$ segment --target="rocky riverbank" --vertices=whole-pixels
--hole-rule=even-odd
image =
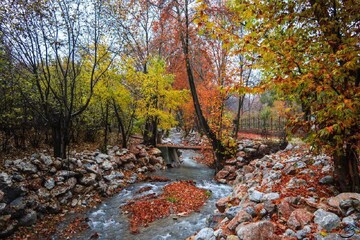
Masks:
[[[223,170],[218,173],[215,178],[220,182],[233,184],[233,191],[231,195],[217,201],[215,213],[210,222],[217,220],[217,224],[211,228],[205,228],[189,239],[225,239],[233,240],[240,239],[247,240],[270,239],[360,239],[360,193],[339,193],[334,185],[332,160],[327,155],[312,155],[306,146],[294,146],[290,145],[284,150],[248,162],[244,156],[251,151],[245,149],[244,144],[240,144],[237,158],[228,160]]]
[[[29,157],[13,160],[5,160],[0,175],[0,237],[5,237],[11,235],[21,226],[30,226],[36,223],[38,219],[50,214],[55,214],[68,211],[67,209],[85,208],[93,206],[99,202],[101,197],[110,196],[127,186],[144,178],[144,173],[166,168],[159,149],[146,147],[142,145],[136,145],[129,150],[120,148],[116,146],[108,149],[108,155],[97,151],[93,152],[87,151],[77,153],[73,151],[68,159],[56,159],[44,153],[36,153]]]

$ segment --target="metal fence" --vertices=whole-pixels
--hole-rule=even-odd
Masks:
[[[266,135],[281,136],[286,133],[285,132],[285,128],[287,120],[286,118],[280,117],[271,117],[265,118],[258,116],[251,116],[249,117],[245,117],[240,119],[239,124],[239,131],[259,134]]]

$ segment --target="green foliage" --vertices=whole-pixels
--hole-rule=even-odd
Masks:
[[[178,202],[178,199],[174,197],[167,197],[166,200],[172,203],[174,203]]]
[[[212,193],[210,190],[207,190],[205,193],[207,197],[207,198],[211,197]]]

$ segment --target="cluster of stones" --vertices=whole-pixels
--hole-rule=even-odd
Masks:
[[[218,172],[216,176],[216,180],[221,183],[226,183],[232,185],[234,184],[234,181],[238,175],[237,171],[248,165],[251,160],[261,157],[269,153],[275,149],[259,141],[247,140],[245,139],[238,142],[238,147],[236,155],[236,158],[226,160],[224,168]]]
[[[105,196],[110,196],[128,184],[135,183],[138,179],[140,175],[146,172],[165,168],[165,164],[159,149],[155,148],[149,148],[142,145],[137,145],[130,150],[126,149],[122,149],[116,146],[108,149],[108,155],[98,151],[94,152],[86,151],[79,153],[74,153],[67,159],[56,159],[43,153],[37,153],[28,158],[13,160],[5,160],[4,165],[6,170],[0,173],[0,238],[11,234],[20,226],[28,226],[34,224],[38,218],[45,214],[58,213],[69,207],[85,207],[91,205],[95,199],[94,196],[99,193]]]
[[[312,156],[307,150],[299,150],[290,145],[286,149],[275,154],[268,155],[244,165],[241,158],[230,166],[237,166],[235,171],[236,175],[235,180],[231,180],[234,188],[231,195],[218,200],[216,205],[217,209],[211,219],[220,219],[219,223],[199,231],[192,239],[254,240],[263,239],[285,239],[289,240],[302,239],[345,239],[360,239],[359,229],[360,217],[360,193],[338,193],[333,185],[333,168],[329,157],[324,155],[318,156]],[[307,194],[296,196],[290,193],[303,188]],[[326,188],[327,194],[322,193]],[[225,166],[227,172],[230,167]],[[300,176],[307,176],[306,180]]]

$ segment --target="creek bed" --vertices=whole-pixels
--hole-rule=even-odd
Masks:
[[[169,217],[157,220],[145,228],[140,228],[140,233],[135,235],[130,233],[128,216],[122,212],[120,208],[127,203],[128,200],[152,193],[160,194],[162,188],[170,182],[165,182],[137,183],[123,190],[118,194],[106,200],[95,209],[89,211],[86,215],[90,227],[75,238],[73,239],[89,239],[94,233],[98,233],[99,239],[140,240],[152,240],[169,239],[174,240],[179,239],[185,239],[201,229],[208,226],[208,220],[213,213],[215,208],[215,203],[219,198],[224,197],[230,194],[232,190],[230,186],[219,184],[213,180],[214,170],[202,164],[197,163],[192,159],[199,154],[192,150],[182,150],[181,158],[182,164],[177,168],[172,168],[162,171],[158,171],[153,174],[169,178],[173,181],[180,180],[194,180],[197,187],[206,189],[212,192],[211,196],[199,212],[192,213],[188,216],[175,219]],[[141,193],[136,192],[143,187],[151,187],[151,190]]]

